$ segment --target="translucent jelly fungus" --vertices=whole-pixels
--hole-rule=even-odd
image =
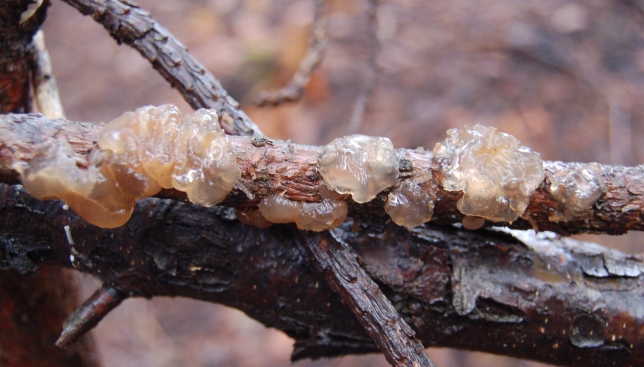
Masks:
[[[134,208],[134,199],[123,194],[112,179],[109,173],[102,167],[92,164],[96,155],[90,156],[90,166],[86,169],[78,167],[73,148],[66,141],[52,139],[36,147],[35,157],[27,164],[23,162],[17,164],[13,167],[20,173],[22,182],[27,191],[35,198],[41,200],[62,199],[79,215],[89,222],[104,227],[113,228],[125,224],[129,219]]]
[[[599,198],[605,190],[605,187],[602,180],[602,173],[601,166],[597,163],[586,164],[573,163],[554,169],[549,178],[550,184],[549,188],[554,198],[561,203],[561,210],[554,213],[549,216],[549,220],[554,221],[566,221],[585,214],[588,210]]]
[[[252,208],[235,208],[235,214],[238,220],[246,224],[252,225],[259,228],[264,229],[269,227],[273,224],[267,220],[261,213],[258,208],[254,207]]]
[[[317,203],[302,202],[289,200],[279,195],[271,194],[262,200],[259,206],[260,213],[269,221],[273,223],[295,223],[299,229],[315,231],[321,231],[335,227],[342,223],[346,217],[348,210],[347,203],[341,200],[324,199]]]
[[[351,194],[354,201],[364,203],[373,200],[379,192],[393,185],[398,178],[399,163],[392,144],[388,138],[380,137],[373,137],[362,135],[353,135],[336,139],[331,142],[324,147],[319,158],[320,172],[326,184],[332,189],[341,194]]]
[[[485,219],[481,218],[482,217],[471,216],[465,215],[462,220],[462,227],[471,230],[476,230],[482,228],[485,223]]]
[[[184,116],[173,104],[158,107],[148,106],[124,114],[107,125],[98,136],[97,141],[100,149],[91,153],[87,169],[79,168],[73,156],[73,150],[66,141],[51,140],[40,148],[36,157],[28,163],[22,162],[17,165],[26,188],[34,197],[46,199],[59,198],[66,201],[76,212],[89,222],[101,227],[113,228],[124,224],[130,217],[135,200],[154,195],[163,188],[173,188],[186,192],[192,202],[207,206],[216,204],[224,199],[241,176],[234,153],[227,138],[220,127],[216,113],[211,110],[200,109],[192,115]]]
[[[431,220],[433,214],[434,204],[430,199],[430,195],[423,191],[421,187],[410,181],[404,181],[402,185],[391,192],[385,205],[385,210],[394,222],[400,226],[404,226],[410,229]]]
[[[471,129],[466,127],[462,130],[452,129],[447,131],[448,138],[434,147],[435,158],[439,165],[440,172],[438,173],[444,188],[450,191],[463,191],[463,196],[457,203],[457,207],[463,214],[480,217],[494,221],[513,221],[523,214],[528,204],[530,195],[544,179],[543,164],[538,154],[523,145],[515,138],[494,128],[486,127],[477,124]]]

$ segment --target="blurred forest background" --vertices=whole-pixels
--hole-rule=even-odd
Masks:
[[[377,12],[377,34],[382,46],[378,56],[380,74],[359,133],[390,137],[396,147],[428,147],[445,138],[446,129],[482,123],[512,134],[547,160],[598,162],[606,164],[636,165],[644,162],[644,64],[644,1],[634,0],[491,0],[483,2],[471,0],[382,0]],[[280,87],[287,82],[307,50],[314,10],[312,0],[142,0],[137,3],[179,38],[196,58],[206,65],[269,137],[319,145],[346,134],[354,104],[362,88],[369,59],[367,0],[328,0],[328,51],[298,104],[258,108],[251,103],[261,90]],[[280,332],[268,329],[235,310],[191,299],[128,300],[110,314],[93,332],[103,366],[232,366],[261,367],[290,365],[291,340]],[[138,53],[125,46],[118,46],[101,26],[60,1],[53,1],[44,29],[67,118],[75,120],[108,122],[124,112],[149,104],[175,103],[187,112],[190,108]],[[439,367],[539,366],[543,364],[482,354],[431,348],[429,353]],[[388,366],[382,355],[368,355],[329,360],[296,362],[295,367],[324,366]],[[585,240],[597,241],[630,253],[642,252],[644,237],[636,233],[620,237],[584,236]],[[98,286],[94,280],[78,276],[86,297]]]

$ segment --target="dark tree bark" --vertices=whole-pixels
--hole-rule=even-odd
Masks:
[[[362,221],[360,225],[348,221],[337,232],[358,254],[366,271],[379,285],[425,346],[441,346],[482,351],[557,364],[576,366],[639,365],[644,362],[644,341],[639,330],[644,326],[642,273],[644,262],[639,258],[553,236],[523,243],[505,233],[496,231],[464,231],[453,227],[427,226],[410,231],[392,224]],[[43,264],[73,268],[96,276],[108,286],[133,297],[184,296],[228,305],[239,309],[265,325],[282,330],[296,340],[294,359],[322,357],[377,351],[376,347],[341,299],[324,281],[324,277],[301,247],[296,244],[293,226],[279,225],[263,230],[240,224],[226,208],[206,208],[168,199],[147,199],[138,203],[135,215],[125,226],[113,230],[101,229],[87,224],[57,201],[43,202],[33,199],[18,186],[2,186],[0,202],[5,203],[0,215],[2,267],[10,267]]]

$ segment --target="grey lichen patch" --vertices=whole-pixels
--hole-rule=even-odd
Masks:
[[[208,207],[224,199],[241,176],[232,147],[218,124],[217,114],[212,110],[200,109],[193,115],[183,115],[173,104],[158,107],[146,106],[125,114],[106,125],[97,138],[100,149],[91,152],[88,167],[79,167],[73,155],[73,150],[67,142],[52,139],[38,149],[36,158],[28,162],[19,162],[16,167],[27,190],[38,199],[62,199],[75,211],[89,222],[100,227],[112,228],[125,224],[130,217],[136,200],[154,195],[164,188],[173,188],[186,192],[191,201]]]
[[[354,201],[361,203],[365,203],[375,198],[378,193],[394,184],[398,178],[399,164],[392,143],[388,138],[380,137],[373,137],[362,135],[353,135],[336,139],[324,147],[319,158],[320,172],[326,184],[332,189],[341,194],[351,194]]]
[[[513,221],[523,214],[529,202],[530,195],[544,179],[543,164],[537,153],[524,146],[515,138],[494,128],[486,127],[478,124],[471,128],[466,127],[462,130],[452,129],[447,131],[448,138],[434,147],[435,158],[439,166],[439,178],[444,189],[451,191],[463,191],[463,195],[457,203],[458,209],[465,215],[476,216],[493,221]]]
[[[549,216],[549,220],[554,221],[567,221],[586,214],[591,207],[601,196],[606,189],[603,183],[601,166],[597,163],[584,164],[574,163],[563,166],[557,164],[549,177],[550,184],[549,188],[554,198],[561,204],[560,209]]]
[[[385,204],[385,210],[394,222],[400,226],[404,226],[410,229],[426,222],[430,221],[433,214],[434,204],[431,199],[429,194],[423,191],[421,187],[411,181],[407,180],[399,187],[393,190],[388,196],[387,202]]]

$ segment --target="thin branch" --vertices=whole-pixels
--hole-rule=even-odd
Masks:
[[[507,234],[493,231],[467,231],[448,226],[424,226],[411,231],[393,225],[363,220],[360,224],[348,222],[335,231],[360,257],[362,266],[378,284],[424,345],[476,350],[562,365],[595,367],[641,365],[644,360],[644,338],[639,334],[644,322],[641,306],[644,302],[644,262],[637,256],[629,256],[591,244],[562,239],[550,234],[519,241]],[[309,254],[297,244],[294,226],[275,225],[267,229],[253,228],[231,219],[228,209],[216,207],[206,208],[173,200],[150,198],[139,202],[134,216],[124,227],[108,230],[88,225],[59,201],[42,202],[31,198],[20,186],[0,186],[0,256],[75,269],[92,275],[133,297],[180,296],[220,303],[237,308],[266,325],[283,331],[295,340],[294,359],[327,357],[357,353],[378,352],[376,346],[341,298],[329,287]],[[72,233],[76,245],[68,244],[66,232]]]
[[[36,104],[39,111],[44,115],[53,119],[59,119],[65,117],[57,85],[56,80],[53,74],[50,56],[46,48],[43,31],[39,30],[34,37],[35,50],[33,55],[34,59],[34,67],[32,73],[32,82],[34,90]]]
[[[602,183],[605,188],[603,195],[587,210],[566,221],[551,221],[551,215],[565,206],[551,194],[548,183],[555,171],[573,171],[573,164],[560,162],[544,162],[546,178],[532,194],[525,214],[513,223],[487,222],[487,225],[505,225],[515,229],[534,229],[551,231],[563,234],[592,233],[622,234],[629,230],[644,230],[644,166],[631,167],[600,165]],[[292,200],[314,202],[320,201],[319,186],[321,181],[318,164],[321,147],[301,145],[283,141],[231,136],[229,140],[237,156],[237,162],[242,172],[242,177],[222,205],[238,207],[243,206],[257,206],[260,200],[270,193],[279,193]],[[19,182],[17,173],[11,166],[18,161],[29,162],[34,156],[34,146],[52,137],[63,138],[71,144],[81,162],[96,145],[94,141],[101,128],[100,124],[70,122],[66,120],[52,120],[40,115],[16,115],[0,115],[0,182],[14,184]],[[432,224],[460,223],[463,217],[455,205],[463,193],[444,190],[440,183],[431,152],[418,150],[398,149],[397,155],[400,160],[399,182],[413,178],[435,204]],[[369,203],[360,205],[350,201],[350,215],[356,218],[370,217],[384,222],[389,219],[383,208],[388,194],[387,190]],[[164,190],[157,197],[185,199],[185,194],[172,190]]]
[[[260,92],[255,102],[259,106],[276,106],[285,102],[296,102],[301,98],[305,87],[309,81],[312,73],[316,70],[323,58],[327,45],[326,22],[326,13],[325,0],[315,0],[315,16],[313,24],[311,39],[311,43],[305,56],[302,60],[298,69],[286,86],[278,90]]]
[[[342,239],[327,232],[313,235],[303,232],[299,237],[300,245],[307,249],[324,275],[331,288],[340,295],[381,351],[392,366],[409,367],[436,367],[427,355],[421,342],[415,338],[415,333],[401,317],[391,303],[385,296],[377,285],[358,264],[355,252]]]
[[[354,134],[360,131],[364,121],[364,117],[369,100],[373,92],[374,87],[377,81],[379,71],[378,64],[378,56],[381,46],[377,33],[378,28],[377,19],[377,9],[381,0],[368,0],[368,28],[369,33],[368,52],[368,62],[365,71],[363,86],[354,104],[351,117],[347,129],[347,134]]]
[[[221,125],[227,133],[231,135],[254,136],[259,137],[264,136],[259,129],[244,112],[239,109],[239,103],[228,94],[221,84],[203,65],[187,52],[187,48],[167,30],[159,24],[146,12],[130,1],[110,0],[63,0],[85,15],[91,15],[93,19],[103,25],[119,43],[123,42],[140,52],[152,65],[172,86],[176,88],[193,108],[211,108],[216,109],[219,116]]]
[[[127,295],[109,286],[105,285],[100,288],[76,310],[64,321],[62,333],[56,342],[57,346],[64,349],[68,347],[87,332],[97,325],[108,313],[119,305],[123,300],[127,298]]]

